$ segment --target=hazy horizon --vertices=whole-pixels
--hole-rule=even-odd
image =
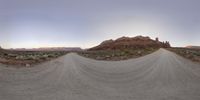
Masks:
[[[189,45],[200,45],[199,33],[200,29],[200,13],[198,13],[200,8],[200,1],[194,0],[170,0],[166,1],[162,0],[84,0],[84,2],[80,0],[8,0],[0,0],[0,46],[4,48],[28,48],[51,47],[76,47],[87,48],[92,47],[97,45],[103,41],[109,39],[115,39],[124,36],[133,37],[139,35],[148,36],[152,38],[159,37],[160,41],[170,41],[171,45],[177,47],[183,47]]]
[[[62,45],[64,46],[54,45],[47,45],[35,47],[12,47],[8,48],[10,47],[5,48],[1,46],[1,48],[6,49],[34,49],[49,48],[75,48],[88,49],[101,44],[103,41],[110,40],[111,38],[109,39],[103,40],[100,42],[94,45],[95,46],[87,47],[73,46],[68,46]],[[127,36],[123,36],[115,38],[112,38],[113,39],[111,40],[115,40],[122,37],[129,37],[130,38],[139,36],[148,37],[152,39],[153,40],[157,39],[155,38],[160,38],[158,37],[152,38],[152,37],[140,35],[136,35],[138,36],[131,36],[133,37]],[[163,41],[159,39],[160,42],[165,42],[167,41]],[[186,45],[189,46],[194,46],[192,45]],[[174,45],[173,47],[175,47]]]

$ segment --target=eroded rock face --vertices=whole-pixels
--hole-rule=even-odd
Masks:
[[[149,37],[139,36],[135,36],[137,37],[121,37],[115,40],[107,40],[103,42],[99,45],[95,47],[88,49],[91,50],[109,50],[124,49],[133,49],[148,48],[165,48],[170,47],[170,43],[168,41],[164,42],[160,42],[158,38],[155,39],[157,40],[154,40]]]
[[[115,41],[111,39],[109,40],[104,41],[100,44],[102,45],[112,43]]]

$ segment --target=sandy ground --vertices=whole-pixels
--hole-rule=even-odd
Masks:
[[[28,68],[22,68],[18,69],[9,67],[3,67],[6,65],[0,65],[0,100],[200,100],[200,64],[194,63],[166,50],[160,49],[154,53],[140,58],[123,61],[118,61],[114,62],[108,61],[98,61],[82,57],[72,53],[52,61],[41,64],[34,67]]]

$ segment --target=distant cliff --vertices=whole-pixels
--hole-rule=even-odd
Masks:
[[[122,37],[115,40],[112,40],[112,39],[104,41],[99,45],[95,47],[88,49],[91,50],[110,50],[125,49],[135,49],[150,48],[166,48],[170,47],[170,43],[168,41],[164,42],[160,42],[158,38],[157,38],[154,40],[149,37],[139,36],[135,36],[137,37]]]

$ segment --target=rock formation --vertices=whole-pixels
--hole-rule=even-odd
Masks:
[[[107,40],[103,42],[99,45],[95,47],[88,49],[91,50],[111,50],[126,49],[136,49],[151,48],[166,48],[170,47],[170,43],[168,41],[164,42],[160,42],[159,39],[160,38],[157,38],[154,40],[149,37],[139,36],[135,36],[137,37],[122,37],[115,40],[109,39],[111,40]]]

